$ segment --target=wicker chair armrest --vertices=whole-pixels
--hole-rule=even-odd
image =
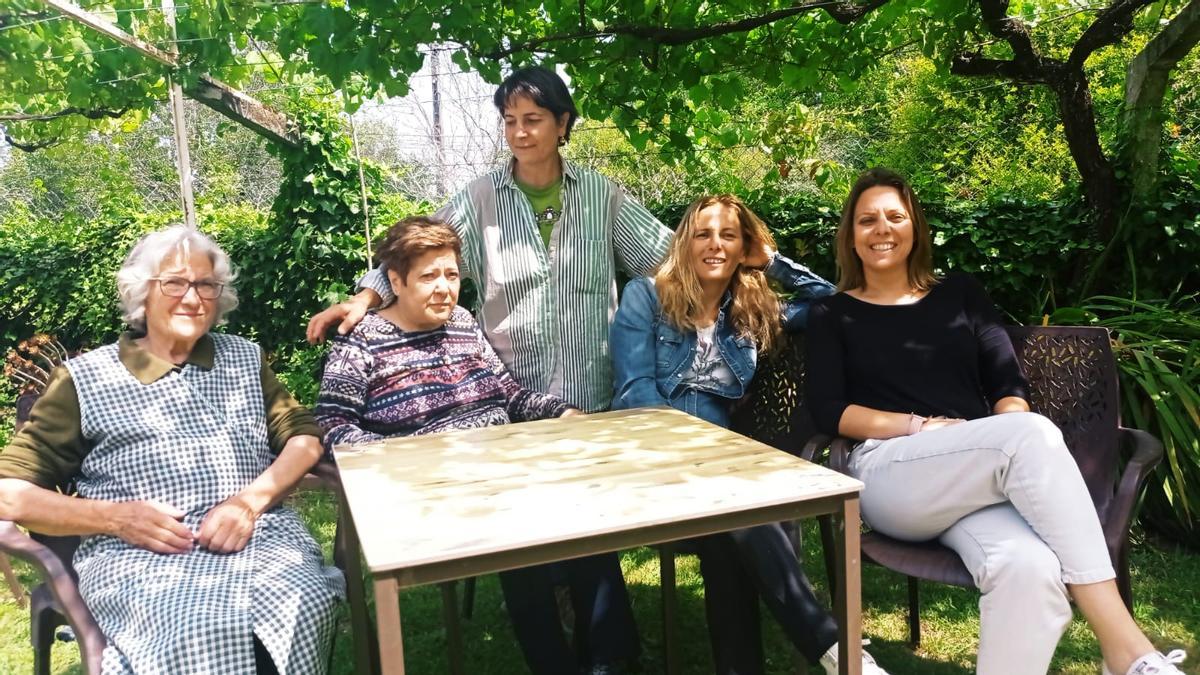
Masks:
[[[85,672],[99,674],[102,653],[107,641],[81,596],[75,580],[66,568],[63,562],[50,548],[36,541],[21,531],[10,521],[0,521],[0,551],[21,559],[33,566],[47,586],[73,629],[80,646]]]
[[[836,471],[846,474],[849,473],[848,465],[850,453],[857,442],[847,437],[838,436],[830,443],[829,466]]]
[[[1118,429],[1120,444],[1127,449],[1132,447],[1132,454],[1120,477],[1108,516],[1105,520],[1105,537],[1110,547],[1127,539],[1139,493],[1150,474],[1161,460],[1163,453],[1163,444],[1151,434],[1141,430],[1122,427]]]
[[[823,451],[830,446],[832,438],[825,434],[818,433],[810,437],[801,450],[800,457],[807,461],[816,463]]]

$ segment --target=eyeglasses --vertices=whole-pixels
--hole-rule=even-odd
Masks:
[[[156,277],[152,279],[159,281],[160,289],[165,296],[178,298],[183,297],[188,293],[190,288],[195,288],[199,298],[206,300],[212,300],[220,297],[225,284],[209,280],[191,281],[178,277]]]

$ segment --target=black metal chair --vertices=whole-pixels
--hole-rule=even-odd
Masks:
[[[1022,369],[1030,384],[1030,408],[1052,420],[1060,429],[1088,487],[1101,522],[1122,598],[1131,611],[1133,602],[1129,569],[1129,533],[1139,492],[1162,455],[1162,444],[1148,433],[1120,426],[1117,368],[1107,330],[1093,327],[1011,327],[1007,328]],[[919,579],[975,589],[974,581],[956,553],[935,541],[912,543],[893,539],[877,532],[865,532],[860,540],[864,559],[908,576],[908,615],[910,643],[914,648],[920,643],[919,602]],[[854,441],[839,437],[830,445],[830,465],[844,472]],[[823,524],[822,531],[826,558],[832,570],[832,535]],[[1122,471],[1118,471],[1123,456],[1129,458]]]

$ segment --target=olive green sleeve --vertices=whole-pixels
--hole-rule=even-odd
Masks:
[[[70,373],[65,367],[59,366],[52,371],[45,391],[32,408],[29,421],[12,438],[0,456],[0,477],[22,479],[47,489],[66,486],[76,477],[85,456],[92,446],[83,438],[78,395]]]
[[[261,386],[264,398],[264,406],[271,450],[276,454],[280,453],[286,443],[292,436],[311,435],[321,439],[323,432],[309,409],[297,402],[278,379],[267,363],[264,353],[261,359]]]

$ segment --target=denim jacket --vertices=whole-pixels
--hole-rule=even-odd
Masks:
[[[682,385],[682,379],[694,360],[697,338],[695,331],[679,331],[662,318],[653,278],[643,277],[630,281],[626,286],[610,330],[614,369],[614,390],[613,409],[660,405],[667,405],[722,426],[728,426],[731,403],[744,395],[754,374],[757,361],[757,349],[752,339],[736,335],[726,319],[731,296],[726,292],[719,312],[714,333],[721,356],[735,376],[736,382],[716,392],[702,391]],[[806,268],[776,253],[764,272],[793,294],[795,298],[783,304],[783,329],[792,332],[804,329],[811,300],[833,294],[835,287]]]

